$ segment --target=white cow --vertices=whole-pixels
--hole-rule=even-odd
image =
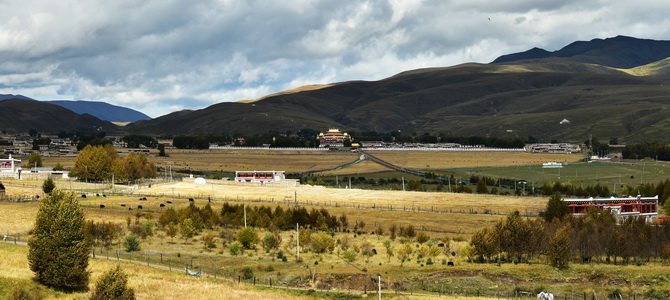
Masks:
[[[554,300],[554,295],[551,293],[540,292],[537,296],[537,299],[540,300]]]

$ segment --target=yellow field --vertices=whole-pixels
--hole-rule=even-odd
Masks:
[[[171,163],[173,170],[225,171],[230,172],[241,170],[281,170],[290,173],[301,172],[333,168],[354,161],[358,158],[358,154],[347,152],[307,151],[280,151],[258,150],[167,150],[169,157],[154,157],[150,159],[158,166],[165,168]]]
[[[574,154],[559,154],[537,153],[515,152],[461,152],[439,151],[365,151],[380,159],[396,165],[411,169],[441,169],[471,167],[500,166],[529,165],[539,165],[550,161],[559,162],[574,162],[584,157],[582,155]]]

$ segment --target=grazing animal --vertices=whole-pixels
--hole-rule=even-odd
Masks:
[[[160,204],[160,207],[165,207],[165,204]]]
[[[127,208],[129,209],[130,212],[132,209],[132,207]]]
[[[194,202],[194,199],[193,198],[189,198],[190,203],[191,202]]]
[[[124,204],[119,205],[122,207],[126,207],[126,205]]]
[[[449,266],[454,266],[454,263],[451,261],[450,261],[446,264]]]
[[[169,204],[172,204],[172,201],[165,201]]]
[[[143,209],[142,205],[138,205],[138,209]]]
[[[97,195],[95,196],[100,197],[100,194],[98,193],[95,194]]]
[[[377,250],[376,249],[372,249],[372,251],[373,255],[377,255]]]
[[[102,197],[106,197],[106,194],[103,194]]]
[[[98,206],[101,208],[105,208],[105,205],[101,204]]]
[[[545,292],[541,292],[537,295],[537,299],[540,300],[552,300],[554,299],[554,295],[551,293]]]
[[[84,194],[81,195],[82,198],[86,198],[87,196]]]

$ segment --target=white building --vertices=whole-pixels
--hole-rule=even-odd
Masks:
[[[12,158],[12,155],[10,154],[8,159],[0,159],[0,176],[4,177],[8,177],[17,178],[21,170],[21,160]]]

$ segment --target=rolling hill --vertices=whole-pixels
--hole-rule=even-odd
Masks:
[[[17,99],[7,99],[5,100],[0,100],[0,130],[10,133],[22,133],[26,132],[30,129],[35,129],[40,132],[45,133],[57,134],[61,131],[70,132],[86,132],[98,130],[103,130],[109,132],[114,132],[118,127],[109,122],[103,121],[93,116],[86,114],[78,114],[60,106],[33,100]]]

